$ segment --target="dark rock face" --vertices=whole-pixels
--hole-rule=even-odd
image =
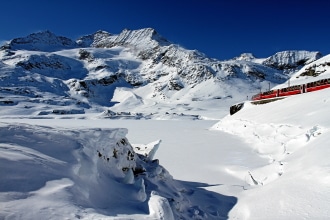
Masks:
[[[81,49],[79,51],[79,59],[82,60],[87,60],[88,62],[92,62],[94,59],[93,55],[89,52],[87,50]]]

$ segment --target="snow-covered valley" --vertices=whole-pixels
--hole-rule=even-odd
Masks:
[[[0,219],[325,219],[329,216],[330,188],[329,138],[330,118],[327,114],[330,109],[330,89],[293,96],[263,105],[254,105],[245,100],[263,89],[287,87],[288,82],[293,85],[330,77],[329,56],[322,57],[316,52],[281,52],[269,58],[258,59],[247,53],[228,61],[219,61],[207,58],[195,51],[188,51],[171,43],[149,29],[134,31],[125,30],[117,36],[102,32],[81,38],[75,42],[57,37],[49,32],[32,35],[26,38],[14,40],[1,50],[0,77]],[[229,107],[238,102],[245,102],[243,108],[234,115],[229,115]]]

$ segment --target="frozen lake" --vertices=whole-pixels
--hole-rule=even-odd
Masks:
[[[214,186],[209,189],[225,195],[237,196],[235,195],[242,190],[247,170],[267,164],[268,161],[260,157],[247,146],[245,142],[237,137],[221,131],[209,129],[218,121],[212,120],[107,120],[72,119],[1,119],[0,121],[7,122],[16,122],[56,127],[75,128],[128,128],[127,138],[133,144],[147,144],[157,140],[161,140],[160,147],[155,156],[155,159],[159,159],[161,165],[165,167],[175,179],[193,182],[205,183]]]

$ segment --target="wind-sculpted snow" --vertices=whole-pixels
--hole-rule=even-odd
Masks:
[[[65,218],[74,219],[85,219],[114,217],[120,215],[136,219],[180,219],[203,218],[214,219],[225,218],[227,213],[235,202],[235,198],[208,193],[202,195],[199,202],[194,194],[195,190],[204,191],[185,183],[174,180],[167,170],[160,165],[158,160],[153,158],[160,144],[160,140],[147,145],[139,144],[133,148],[126,137],[127,129],[84,129],[72,130],[60,128],[22,124],[12,124],[0,123],[0,165],[1,169],[0,190],[0,217],[4,219],[61,219]],[[205,203],[203,196],[210,196],[209,203]],[[222,202],[222,206],[218,208],[215,202]],[[140,154],[135,153],[135,148]],[[208,211],[211,206],[213,211]]]

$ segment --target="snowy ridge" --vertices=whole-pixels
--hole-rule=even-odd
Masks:
[[[100,30],[95,33],[90,35],[83,36],[81,37],[76,41],[79,46],[82,47],[86,47],[95,46],[101,42],[101,41],[109,38],[113,35],[105,31]]]
[[[49,31],[44,31],[42,32],[34,33],[29,35],[26,37],[16,38],[12,40],[6,45],[5,44],[2,48],[8,49],[19,50],[45,51],[55,51],[65,49],[69,49],[77,47],[77,44],[72,40],[68,38],[60,36],[56,36],[56,35]]]
[[[329,74],[330,74],[330,56],[328,55],[327,55],[305,66],[300,70],[295,73],[292,77],[292,81],[303,78],[307,79],[307,78],[311,79],[317,77],[317,76],[321,76],[323,77]]]
[[[144,28],[146,29],[134,30],[130,30],[126,29],[122,31],[119,35],[112,35],[104,31],[99,31],[92,35],[84,36],[77,40],[77,44],[85,46],[83,47],[109,48],[116,46],[126,46],[139,48],[143,49],[152,48],[159,46],[165,46],[171,44],[167,40],[158,34],[154,29],[150,28]]]
[[[288,74],[295,72],[301,68],[301,67],[310,63],[322,57],[321,53],[320,52],[300,51],[282,51],[284,52],[279,52],[272,56],[271,56],[263,61],[263,64],[280,70],[283,70]]]
[[[232,59],[235,60],[240,60],[249,61],[253,61],[257,58],[251,53],[243,53],[239,56]]]

